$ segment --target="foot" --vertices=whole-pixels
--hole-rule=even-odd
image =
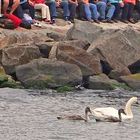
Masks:
[[[92,23],[95,22],[93,20],[89,18],[89,19],[86,20],[90,22]]]
[[[117,19],[113,19],[114,22],[117,23],[118,23],[118,20]]]
[[[106,19],[102,19],[100,20],[102,23],[106,23],[108,21]]]
[[[121,19],[121,22],[128,24],[129,22],[127,20]]]
[[[100,24],[100,21],[97,19],[95,19],[94,22]]]
[[[50,24],[55,24],[55,19],[52,19],[50,22]]]
[[[114,23],[113,20],[109,19],[107,19],[107,23]]]
[[[131,17],[128,21],[133,24],[135,24],[137,22],[132,18]]]

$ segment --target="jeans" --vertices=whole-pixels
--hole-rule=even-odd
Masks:
[[[87,20],[88,19],[98,19],[98,15],[97,8],[95,4],[90,3],[88,4],[84,4],[84,8]]]
[[[50,14],[51,18],[55,18],[57,15],[56,9],[56,5],[55,2],[50,2],[46,4],[48,5],[50,10]]]
[[[122,17],[120,17],[124,20],[127,20],[131,18],[132,18],[133,11],[134,9],[134,5],[131,3],[125,3],[122,11]]]
[[[69,3],[69,7],[70,15],[70,19],[74,20],[76,13],[76,9],[77,5],[73,3]]]
[[[56,7],[56,6],[55,2],[50,2],[46,4],[49,6],[51,18],[53,18],[57,16]],[[60,4],[60,8],[62,8],[63,9],[64,17],[69,17],[70,15],[69,11],[68,2],[61,2]]]
[[[111,4],[112,5],[107,6],[106,11],[106,18],[108,19],[112,19],[113,16],[115,11],[115,6]]]
[[[26,2],[24,3],[19,5],[16,10],[15,13],[16,16],[22,19],[23,19],[23,14],[25,13],[22,11],[28,9],[29,10],[29,14],[33,20],[35,17],[35,11],[34,6],[29,5],[28,2]]]
[[[113,19],[117,19],[118,20],[120,15],[121,9],[120,4],[118,3],[110,3],[115,6],[115,11],[114,12]]]
[[[98,12],[99,12],[99,18],[101,19],[105,19],[106,9],[106,3],[101,1],[100,1],[96,3]]]

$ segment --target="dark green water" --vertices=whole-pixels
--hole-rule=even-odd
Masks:
[[[109,91],[95,91],[91,90],[77,91],[76,93],[62,94],[53,93],[52,91],[47,91],[43,92],[20,90],[6,88],[4,89],[0,89],[0,140],[140,140],[140,105],[138,106],[134,105],[132,108],[134,116],[134,120],[118,123],[96,122],[94,120],[90,120],[87,124],[83,121],[58,120],[56,117],[60,115],[67,114],[77,114],[84,115],[84,108],[89,105],[91,108],[111,106],[117,108],[123,107],[128,99],[133,96],[137,96],[140,100],[140,92],[130,92],[119,90]]]

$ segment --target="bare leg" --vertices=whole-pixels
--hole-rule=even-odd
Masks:
[[[4,0],[3,3],[2,10],[3,8],[3,14],[6,14],[7,12],[8,7],[9,3],[9,0]]]
[[[11,8],[10,14],[12,14],[16,9],[19,5],[20,4],[20,0],[14,0],[13,3],[12,7]]]

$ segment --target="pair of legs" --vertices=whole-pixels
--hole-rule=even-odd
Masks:
[[[29,5],[29,3],[28,2],[24,2],[26,3],[21,4],[17,7],[16,11],[15,11],[17,16],[22,19],[24,18],[24,14],[23,10],[29,9],[27,10],[29,10],[29,14],[34,21],[35,17],[35,11],[34,6]]]
[[[69,3],[69,7],[70,15],[69,17],[72,22],[74,22],[74,20],[76,13],[76,9],[77,5],[74,3]]]
[[[112,19],[115,20],[119,20],[120,19],[120,15],[121,9],[120,3],[110,3],[115,6],[115,9],[114,14]]]
[[[1,5],[2,9],[2,13],[5,14],[7,13],[8,6],[9,7],[11,8],[10,13],[10,14],[14,14],[12,13],[16,10],[20,3],[20,0],[3,0],[1,1],[2,3],[2,7]]]
[[[37,10],[41,10],[41,15],[43,20],[44,19],[50,21],[51,20],[50,15],[49,7],[45,4],[41,3],[37,4],[35,4],[34,8]]]
[[[54,19],[56,16],[57,18],[56,6],[55,2],[50,2],[46,4],[49,6],[51,18]],[[68,2],[62,2],[61,1],[60,6],[63,10],[63,12],[64,14],[63,13],[64,17],[65,18],[70,16],[69,9]]]
[[[112,5],[107,5],[105,2],[101,1],[100,1],[96,3],[99,14],[99,18],[102,20],[107,19],[112,19],[115,9],[115,6],[111,4]]]
[[[93,19],[93,20],[97,20],[98,18],[97,6],[94,4],[92,3],[88,3],[90,4],[86,4],[82,5],[84,6],[84,9],[85,15],[88,20]]]
[[[122,14],[121,19],[124,20],[131,20],[132,18],[134,8],[134,4],[130,3],[124,3],[124,6],[122,10]]]

